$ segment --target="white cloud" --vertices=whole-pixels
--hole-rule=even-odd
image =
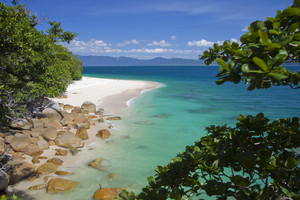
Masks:
[[[248,32],[248,26],[244,26],[244,28],[240,31],[247,32]]]
[[[157,42],[159,41],[153,41],[152,43],[148,43],[147,46],[159,46],[163,47],[172,46],[171,44],[166,42],[165,40],[160,40],[162,41]]]
[[[64,43],[62,44],[66,47],[71,51],[74,52],[81,52],[90,51],[94,52],[99,50],[102,49],[109,49],[111,45],[112,44],[106,43],[103,41],[102,40],[90,39],[89,41],[85,41],[73,40],[70,44]]]
[[[218,41],[216,42],[208,41],[204,39],[197,41],[188,41],[188,46],[204,47],[212,47],[214,43],[216,43],[220,45],[224,43],[224,41]],[[231,42],[236,42],[240,44],[241,44],[237,39],[233,38],[231,38]]]
[[[117,46],[119,47],[123,47],[131,44],[135,45],[140,44],[140,41],[134,39],[132,40],[128,41],[130,40],[128,40],[121,43],[118,43]]]
[[[130,43],[135,44],[140,44],[140,42],[134,39],[130,41],[132,42]]]
[[[169,38],[172,40],[176,40],[177,38],[177,36],[173,35]]]
[[[190,41],[188,42],[188,46],[192,46],[203,47],[208,47],[213,46],[214,42],[208,41],[204,39],[197,41]]]
[[[196,58],[202,52],[199,50],[195,50],[179,49],[159,47],[160,46],[168,46],[169,44],[163,40],[159,42],[155,41],[151,43],[153,47],[152,49],[150,46],[146,47],[127,49],[123,49],[124,46],[114,48],[110,43],[103,42],[105,41],[92,39],[88,41],[73,40],[70,44],[64,43],[62,44],[69,50],[75,54],[84,55],[98,55],[121,56],[130,56],[134,55],[137,57],[154,56],[177,57],[185,57]],[[129,40],[122,43],[134,44],[138,44],[142,43],[147,44],[145,40]],[[156,44],[157,48],[155,46]]]

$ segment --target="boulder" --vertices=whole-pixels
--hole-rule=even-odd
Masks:
[[[24,179],[33,174],[35,169],[35,165],[31,164],[28,163],[21,159],[14,159],[14,160],[8,163],[7,165],[7,169],[6,173],[10,176],[9,184],[11,185],[16,183]]]
[[[44,151],[40,148],[39,147],[39,146],[35,144],[31,144],[29,145],[25,148],[24,153],[30,156],[35,157],[36,157],[42,154],[43,152]]]
[[[85,140],[89,139],[87,131],[85,128],[79,128],[78,130],[77,128],[76,135],[76,136],[82,139],[83,140]]]
[[[29,137],[32,144],[37,144],[37,143],[39,140],[39,138],[37,137]]]
[[[101,188],[99,189],[94,193],[93,198],[96,200],[114,200],[118,198],[119,194],[120,191],[124,189],[122,188]]]
[[[41,174],[47,174],[54,173],[57,169],[58,167],[59,166],[51,162],[47,162],[41,165],[36,169],[36,173]]]
[[[76,124],[89,123],[89,120],[87,116],[80,114],[76,115],[74,115],[73,118],[73,123]]]
[[[78,153],[79,152],[82,150],[75,148],[70,148],[70,151],[73,156],[76,156]]]
[[[63,160],[62,160],[58,158],[52,158],[48,160],[47,161],[47,162],[51,162],[57,165],[62,165],[63,164]]]
[[[87,111],[87,113],[91,112],[92,113],[96,113],[96,105],[93,103],[89,101],[85,101],[81,106],[81,108],[83,111]]]
[[[11,128],[23,130],[29,130],[33,127],[32,123],[31,123],[26,119],[22,119],[20,120],[16,120],[11,122],[10,125]]]
[[[41,140],[38,140],[37,144],[39,148],[43,149],[41,150],[45,150],[49,149],[49,145],[47,141],[43,139],[39,139]]]
[[[48,145],[51,146],[52,146],[56,145],[54,141],[53,140],[49,140],[51,141],[48,141]]]
[[[89,166],[97,169],[99,169],[103,168],[102,161],[101,159],[97,158],[95,159],[91,162],[87,165]]]
[[[69,132],[71,133],[66,133],[57,137],[55,140],[56,145],[61,147],[68,148],[80,148],[84,146],[84,142],[80,138],[76,136],[73,133]]]
[[[63,156],[67,156],[67,150],[59,149],[55,149],[56,152],[55,155]]]
[[[106,119],[111,121],[114,120],[121,120],[122,118],[118,116],[113,116],[115,117],[109,117]]]
[[[96,136],[100,138],[105,139],[109,138],[111,135],[112,134],[108,131],[110,130],[104,129],[100,130],[99,130],[96,135]]]
[[[37,137],[41,136],[41,135],[44,130],[44,129],[41,131],[34,131],[36,130],[32,131],[31,130],[30,136],[33,137]]]
[[[64,110],[71,110],[75,107],[74,106],[67,104],[66,103],[63,107]]]
[[[104,118],[100,118],[99,117],[98,122],[103,123],[104,123]]]
[[[59,113],[61,113],[61,111],[62,111],[60,106],[59,103],[55,102],[51,103],[48,107],[49,108],[51,108],[55,110]]]
[[[43,114],[48,118],[49,118],[55,121],[60,121],[62,118],[61,114],[56,110],[52,108],[48,108],[50,107],[46,108],[42,111],[42,115]]]
[[[0,194],[3,193],[5,193],[7,188],[9,184],[9,180],[10,178],[8,174],[2,170],[0,170]]]
[[[55,140],[57,137],[57,132],[56,128],[52,127],[47,127],[49,128],[46,128],[44,132],[42,134],[43,138],[48,141],[51,140]]]
[[[39,185],[35,185],[28,188],[30,190],[39,190],[44,189],[48,186],[45,184],[37,184]]]
[[[72,113],[77,114],[81,113],[81,108],[77,106],[73,108],[71,112]]]
[[[25,180],[29,181],[33,181],[37,179],[38,177],[38,175],[32,175],[34,176],[31,176]]]
[[[41,130],[42,131],[44,129],[45,125],[44,121],[41,119],[32,119],[33,127],[35,130]]]
[[[5,149],[5,144],[4,139],[1,138],[0,141],[0,155],[2,155],[4,153]]]
[[[48,183],[46,190],[49,193],[55,193],[70,190],[74,188],[74,187],[78,185],[78,182],[71,181],[66,179],[58,178],[52,178]]]
[[[75,124],[74,127],[76,129],[81,129],[81,128],[85,129],[89,129],[90,127],[90,123],[83,123],[79,124]]]
[[[66,134],[73,134],[74,136],[74,133],[68,130],[61,130],[63,131],[58,131],[57,134],[58,136]]]
[[[14,136],[12,135],[7,136],[5,137],[6,143],[11,143],[11,142],[14,138]]]
[[[49,179],[53,177],[50,176],[45,176],[43,179],[44,182],[48,182]]]
[[[71,174],[70,173],[65,171],[56,171],[55,174],[58,175],[62,176],[67,175]]]
[[[61,121],[56,121],[51,119],[47,119],[46,117],[45,122],[45,127],[48,128],[49,127],[53,127],[57,129],[62,129],[63,127],[61,123],[59,122]]]
[[[20,151],[24,150],[27,146],[31,144],[31,141],[29,137],[25,135],[18,133],[17,133],[10,142],[10,144],[14,151]]]
[[[72,118],[68,116],[69,117],[64,117],[61,121],[60,123],[64,126],[73,125],[74,123]]]

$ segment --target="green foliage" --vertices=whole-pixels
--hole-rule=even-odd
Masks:
[[[300,19],[300,11],[299,0],[294,0],[294,7],[289,7],[283,11],[278,11],[276,16],[273,18],[269,18],[265,21],[256,21],[252,23],[248,29],[250,30],[240,38],[241,44],[234,42],[226,41],[221,45],[215,44],[213,48],[209,48],[209,51],[204,52],[200,59],[205,59],[205,63],[208,65],[215,61],[220,65],[218,77],[217,84],[221,84],[228,81],[238,84],[241,80],[248,84],[248,90],[258,89],[262,88],[265,89],[271,87],[271,85],[288,85],[294,88],[294,87],[298,85],[300,80],[300,72],[291,72],[281,66],[286,62],[300,62],[300,33],[299,29]]]
[[[82,77],[81,73],[83,69],[82,68],[82,61],[80,60],[79,59],[78,55],[75,55],[73,56],[74,60],[73,58],[73,63],[71,67],[71,75],[73,80],[80,80]]]
[[[65,33],[55,21],[49,31],[49,35],[35,29],[34,27],[37,23],[37,17],[29,15],[30,12],[23,6],[16,4],[10,7],[0,2],[0,122],[4,123],[9,119],[23,115],[29,103],[41,100],[44,96],[53,97],[62,93],[66,88],[72,79],[74,73],[77,79],[79,76],[79,59],[75,60],[70,52],[64,47],[55,43],[59,39],[68,42],[72,37],[68,36],[69,39],[64,38]],[[56,32],[53,30],[57,28]]]
[[[0,200],[19,200],[19,198],[14,194],[10,196],[2,195],[0,198]]]
[[[61,27],[61,23],[53,20],[53,21],[48,22],[51,27],[51,28],[46,31],[50,34],[49,35],[54,42],[56,42],[60,40],[61,42],[65,42],[69,43],[78,35],[68,31],[66,32],[65,33]]]

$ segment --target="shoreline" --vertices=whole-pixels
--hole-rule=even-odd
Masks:
[[[82,77],[82,79],[78,81],[74,81],[70,84],[65,93],[68,98],[52,98],[50,99],[58,103],[69,104],[75,106],[80,106],[85,101],[90,101],[96,104],[97,109],[101,107],[108,111],[113,113],[120,114],[124,112],[128,107],[127,102],[139,96],[145,92],[149,90],[150,91],[159,87],[161,87],[162,84],[155,82],[146,81],[138,80],[127,80],[111,79],[88,77]]]
[[[66,91],[66,97],[51,98],[52,101],[65,105],[68,104],[74,106],[79,106],[86,101],[90,101],[96,104],[96,109],[103,108],[104,110],[104,116],[124,116],[134,100],[144,93],[156,89],[162,85],[159,83],[146,81],[124,80],[83,77],[82,80],[72,82]],[[58,170],[63,170],[72,173],[77,167],[87,167],[86,163],[91,162],[89,154],[96,146],[101,146],[105,147],[106,140],[100,139],[95,136],[98,130],[105,128],[109,129],[114,136],[119,130],[114,127],[111,127],[114,122],[107,120],[99,126],[99,124],[92,126],[88,129],[89,139],[84,141],[84,147],[79,149],[82,151],[73,157],[70,153],[66,156],[54,156],[55,150],[61,147],[55,146],[51,146],[49,150],[45,150],[40,156],[44,156],[48,158],[53,158],[57,157],[63,160],[63,165],[59,166]],[[36,199],[34,198],[41,199],[42,195],[46,193],[44,190],[28,190],[28,187],[44,183],[43,178],[46,176],[42,176],[32,181],[24,180],[14,185],[10,185],[8,189],[9,194],[15,193],[22,199]],[[26,162],[31,163],[32,157],[26,155]],[[57,174],[50,174],[51,177],[59,177]],[[41,160],[37,167],[46,162]],[[73,128],[69,131],[77,132]]]

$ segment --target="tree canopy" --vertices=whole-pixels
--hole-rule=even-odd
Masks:
[[[248,29],[250,30],[240,38],[240,44],[236,42],[225,41],[222,45],[214,44],[214,47],[204,52],[200,59],[205,59],[205,64],[211,64],[215,59],[220,66],[218,77],[217,84],[221,84],[227,81],[238,83],[242,81],[249,85],[248,90],[264,88],[265,89],[271,87],[271,85],[288,85],[295,89],[299,84],[300,76],[300,72],[292,72],[282,67],[285,62],[300,62],[300,33],[299,29],[300,21],[300,17],[299,0],[296,0],[293,6],[288,8],[283,11],[277,11],[277,15],[274,17],[270,17],[265,21],[256,21],[252,23]]]
[[[0,2],[0,122],[4,123],[9,119],[16,117],[22,116],[30,103],[40,101],[44,96],[53,97],[59,95],[64,91],[72,79],[81,79],[82,64],[77,57],[73,57],[71,52],[56,42],[69,42],[77,35],[70,32],[64,32],[59,23],[54,21],[50,22],[50,27],[47,35],[42,31],[38,31],[35,27],[38,23],[37,16],[30,15],[30,11],[23,5],[19,5],[16,0],[11,7]]]
[[[186,147],[185,151],[180,153],[165,166],[157,166],[155,177],[148,177],[149,184],[138,195],[124,191],[120,195],[120,199],[164,200],[169,199],[205,199],[209,196],[219,199],[233,198],[238,199],[300,199],[300,158],[299,154],[300,142],[300,125],[298,117],[279,119],[271,121],[265,117],[262,112],[254,116],[240,116],[234,128],[227,125],[218,126],[214,125],[206,128],[207,134],[193,145]],[[199,58],[204,60],[208,65],[215,61],[220,65],[217,84],[222,84],[227,81],[237,83],[244,81],[249,90],[270,88],[272,86],[288,85],[293,88],[298,88],[300,77],[300,72],[292,72],[282,66],[286,62],[299,62],[300,48],[300,33],[299,29],[300,19],[300,0],[295,0],[292,6],[282,11],[278,11],[276,17],[254,22],[249,26],[249,32],[240,37],[240,43],[227,41],[221,45],[215,44]]]

